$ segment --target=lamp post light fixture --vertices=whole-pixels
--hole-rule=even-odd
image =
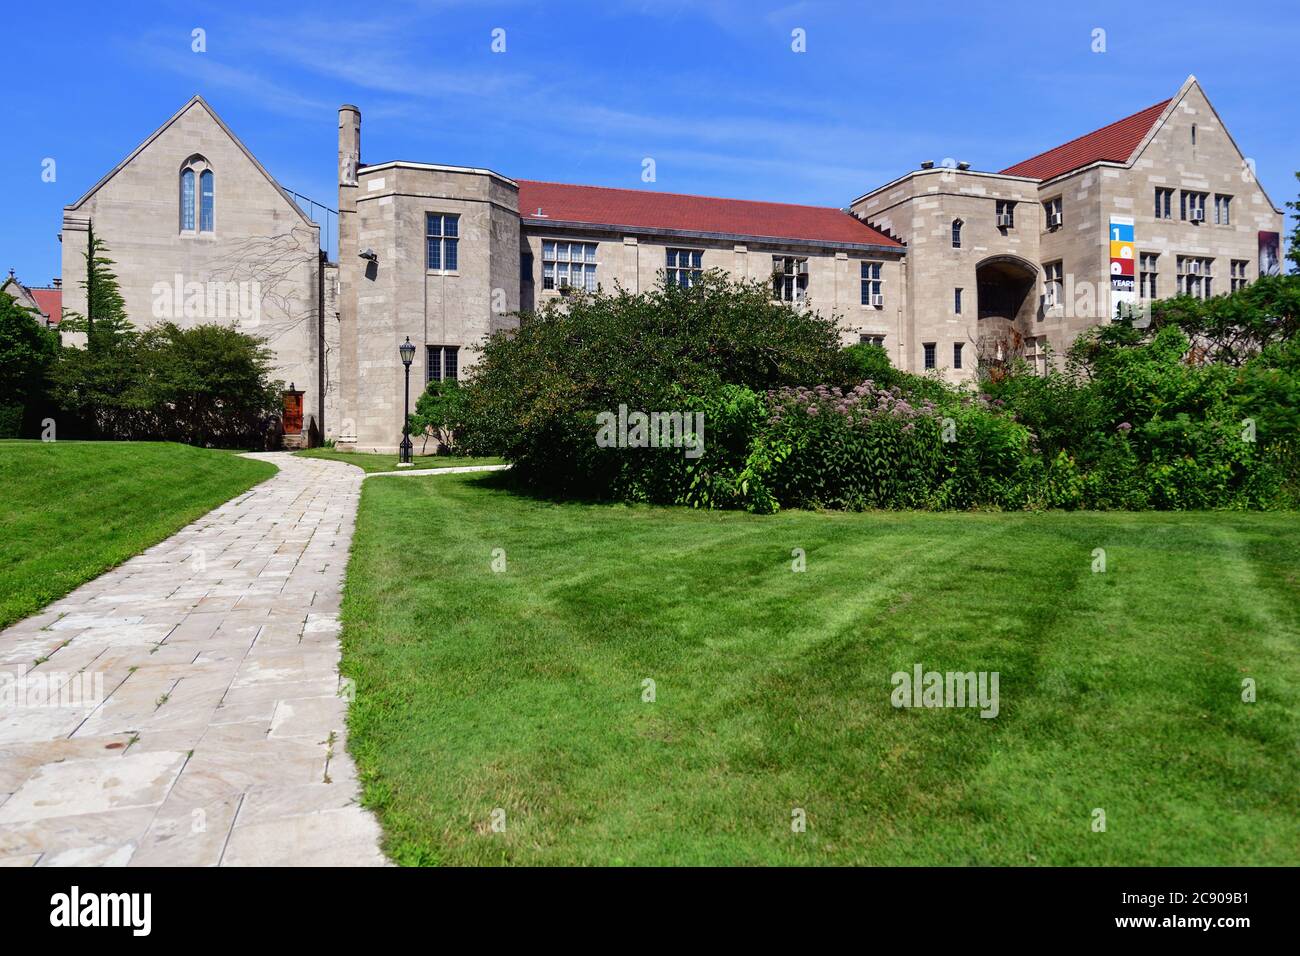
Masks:
[[[410,369],[417,347],[411,343],[408,336],[403,344],[399,346],[399,351],[405,370],[404,403],[403,438],[400,446],[399,467],[410,467],[412,463],[412,456],[413,446],[410,439],[409,426],[409,385]]]

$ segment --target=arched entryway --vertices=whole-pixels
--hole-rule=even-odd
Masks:
[[[985,258],[976,266],[978,330],[976,338],[977,357],[982,373],[994,378],[1006,372],[1016,358],[1023,355],[1024,344],[1033,327],[1038,311],[1038,266],[1019,256],[1004,254]]]
[[[1036,293],[1039,271],[1036,265],[1019,256],[1006,254],[988,257],[976,266],[977,290],[977,313],[980,320],[1000,320],[1009,325],[1019,325],[1023,328],[1034,319],[1037,309]]]

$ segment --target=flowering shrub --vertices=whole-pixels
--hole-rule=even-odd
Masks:
[[[825,386],[785,388],[768,392],[767,400],[771,413],[760,442],[777,453],[770,480],[776,498],[783,505],[859,509],[867,507],[924,507],[941,474],[942,459],[938,418],[934,404],[912,405],[897,388],[884,389],[867,380],[848,390]]]

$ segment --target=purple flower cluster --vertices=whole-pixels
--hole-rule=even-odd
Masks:
[[[850,390],[819,385],[814,388],[801,387],[787,387],[767,392],[768,406],[773,409],[770,421],[775,424],[783,420],[785,413],[800,413],[814,417],[824,414],[841,415],[856,424],[886,417],[907,421],[904,431],[913,431],[915,418],[937,418],[937,408],[928,399],[914,405],[904,398],[897,387],[888,388],[880,387],[870,380],[865,380]]]

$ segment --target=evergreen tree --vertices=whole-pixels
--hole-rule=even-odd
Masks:
[[[86,314],[69,312],[61,324],[63,329],[71,331],[84,331],[87,335],[87,346],[90,351],[98,352],[108,349],[135,335],[128,318],[116,276],[111,267],[116,263],[107,257],[108,249],[104,241],[95,235],[92,222],[89,227],[86,251],[83,256],[86,270],[81,286],[86,291]]]
[[[1286,202],[1287,207],[1292,210],[1296,221],[1288,242],[1286,257],[1291,263],[1291,273],[1300,274],[1300,197],[1295,201]],[[1296,178],[1300,181],[1300,172],[1295,172]]]

